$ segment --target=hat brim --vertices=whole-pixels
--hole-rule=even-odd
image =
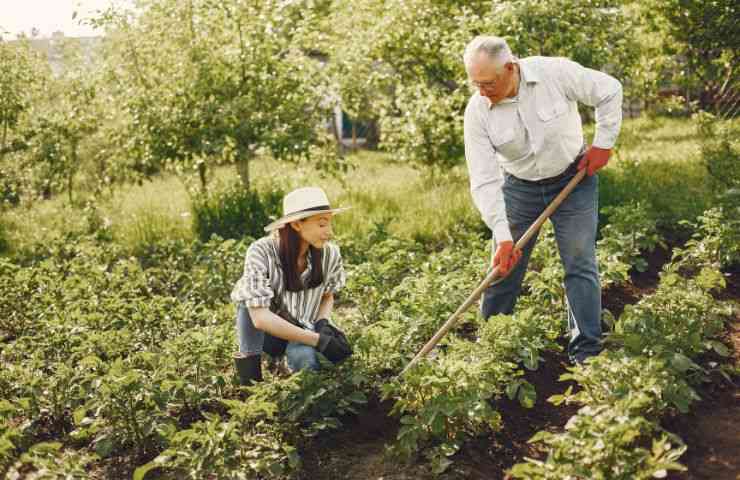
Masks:
[[[278,229],[291,222],[317,215],[330,213],[333,214],[337,214],[343,212],[352,208],[353,207],[341,207],[337,208],[324,210],[315,210],[299,212],[281,217],[264,227],[264,232],[269,232]]]

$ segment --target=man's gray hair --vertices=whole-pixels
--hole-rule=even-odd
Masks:
[[[464,64],[467,72],[479,54],[484,54],[495,64],[500,67],[509,62],[515,61],[513,55],[505,39],[494,36],[476,36],[466,46],[463,56]]]

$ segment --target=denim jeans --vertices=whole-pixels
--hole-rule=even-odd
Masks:
[[[571,337],[568,347],[568,354],[572,361],[582,362],[587,357],[598,354],[601,349],[601,292],[595,247],[598,218],[598,177],[594,175],[583,179],[550,217],[553,224],[560,257],[565,271],[565,286],[568,315],[568,325]],[[503,189],[507,216],[513,239],[517,241],[571,179],[572,175],[550,185],[535,185],[506,174]],[[496,314],[511,314],[514,309],[530,256],[537,239],[536,234],[523,249],[522,258],[504,281],[488,288],[484,293],[480,311],[485,319]]]
[[[248,310],[243,304],[239,304],[237,308],[236,326],[240,353],[245,354],[261,354],[262,352],[266,333],[256,328],[249,314]],[[285,352],[289,368],[294,372],[302,369],[315,370],[319,370],[320,365],[315,348],[298,342],[288,342]]]

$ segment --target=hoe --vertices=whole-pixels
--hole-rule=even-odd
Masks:
[[[429,353],[454,325],[458,318],[474,303],[478,300],[486,288],[502,281],[505,277],[499,278],[499,267],[497,266],[492,270],[462,304],[448,319],[443,325],[401,372],[401,376],[405,374],[412,366]],[[522,249],[532,237],[552,214],[582,179],[586,172],[585,168],[577,173],[529,228],[515,244],[515,249]]]

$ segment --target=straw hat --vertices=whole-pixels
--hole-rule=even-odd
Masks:
[[[331,208],[328,198],[323,190],[317,187],[303,187],[295,190],[284,196],[283,203],[283,216],[266,226],[264,230],[268,232],[278,229],[291,222],[315,215],[329,213],[335,214],[349,209],[351,207]]]

